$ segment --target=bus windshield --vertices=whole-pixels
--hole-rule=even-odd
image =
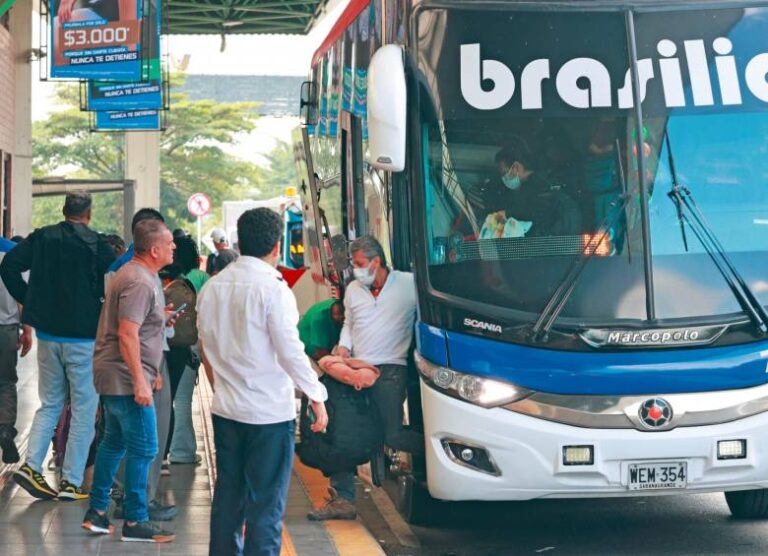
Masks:
[[[712,229],[759,300],[768,305],[768,115],[767,55],[759,31],[768,21],[766,8],[643,13],[634,19],[644,116],[641,129],[636,124],[623,13],[584,13],[520,12],[427,10],[420,16],[418,61],[425,83],[420,92],[420,136],[429,283],[435,290],[465,300],[509,309],[523,321],[540,312],[571,266],[586,249],[595,251],[561,317],[593,322],[646,319],[646,280],[643,257],[648,243],[653,269],[654,302],[658,319],[685,319],[742,313],[742,308],[692,230],[680,222],[677,208],[668,195],[675,182],[688,188]],[[645,234],[641,221],[641,179],[648,193],[649,231]]]

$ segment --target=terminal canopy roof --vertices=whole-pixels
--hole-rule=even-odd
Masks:
[[[165,33],[172,34],[305,34],[312,28],[327,0],[170,0],[166,3],[168,14],[168,23]]]

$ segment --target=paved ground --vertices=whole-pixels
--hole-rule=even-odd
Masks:
[[[362,556],[386,554],[401,556],[485,556],[528,554],[565,555],[683,555],[768,554],[768,523],[760,521],[739,521],[731,519],[722,494],[632,499],[539,501],[523,503],[469,504],[444,504],[431,527],[409,527],[404,523],[383,491],[358,486],[360,521],[315,523],[305,520],[306,511],[321,503],[328,483],[319,473],[297,464],[290,491],[283,554],[309,556],[341,555]],[[204,382],[199,388],[194,405],[198,445],[204,463],[198,466],[172,466],[172,475],[162,481],[164,499],[179,506],[180,516],[168,526],[178,534],[177,542],[165,545],[142,545],[121,543],[116,537],[89,537],[80,527],[86,503],[39,502],[34,500],[8,479],[13,467],[0,465],[0,556],[113,554],[150,555],[206,555],[211,496],[211,478],[216,471],[207,464],[213,459],[207,408],[210,392]],[[28,428],[37,405],[34,357],[33,352],[20,368],[20,446],[25,450]]]
[[[162,479],[161,490],[165,503],[177,504],[179,515],[174,521],[163,525],[177,533],[176,542],[162,545],[124,543],[119,540],[119,531],[113,536],[91,536],[80,527],[88,502],[37,501],[17,486],[9,477],[16,466],[0,465],[0,556],[19,556],[48,555],[65,556],[129,554],[133,556],[156,555],[176,555],[195,556],[208,554],[210,508],[212,492],[211,483],[215,478],[215,469],[208,464],[214,461],[209,414],[210,390],[204,381],[198,388],[193,406],[199,453],[202,457],[202,465],[172,465],[170,477]],[[359,521],[331,524],[308,522],[305,516],[312,506],[322,503],[327,481],[318,473],[298,465],[291,484],[284,532],[283,555],[319,556],[342,555],[377,556],[384,553]],[[32,418],[37,405],[35,351],[22,361],[19,370],[20,411],[17,426],[20,432],[17,440],[23,455]],[[47,473],[49,481],[53,484],[53,473]],[[123,522],[113,520],[118,529]]]
[[[383,526],[378,508],[372,504],[362,504],[363,521],[376,537],[385,541],[384,545],[387,555],[461,556],[488,556],[529,554],[610,556],[627,555],[768,555],[768,522],[757,520],[736,520],[731,518],[722,493],[666,497],[650,497],[637,499],[561,500],[508,503],[466,503],[445,505],[431,527],[410,527],[416,542],[405,546]]]

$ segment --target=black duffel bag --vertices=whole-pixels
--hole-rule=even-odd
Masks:
[[[383,435],[377,408],[373,402],[367,389],[359,390],[338,381],[325,374],[321,379],[329,393],[326,403],[329,421],[325,434],[311,432],[311,420],[308,414],[308,400],[305,395],[302,401],[299,426],[301,439],[296,448],[299,459],[307,466],[318,469],[327,474],[350,470],[369,461],[374,448],[381,445]]]

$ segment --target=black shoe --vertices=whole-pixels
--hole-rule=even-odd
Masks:
[[[110,522],[106,513],[104,514],[100,514],[93,509],[89,508],[85,515],[82,524],[82,528],[98,534],[112,534],[114,527]]]
[[[202,456],[199,454],[195,454],[195,455],[192,461],[183,461],[169,460],[170,465],[182,465],[191,464],[198,465],[202,463]]]
[[[372,485],[379,487],[384,483],[386,476],[386,466],[384,450],[384,446],[379,446],[372,451],[370,462]]]
[[[25,463],[13,474],[14,481],[31,495],[36,498],[44,500],[51,500],[57,497],[58,493],[49,485],[41,474],[33,470],[29,465]]]
[[[20,462],[20,456],[17,447],[12,439],[0,441],[0,448],[3,450],[2,461],[7,464],[12,464]]]
[[[156,500],[152,500],[148,505],[150,521],[171,521],[178,515],[178,511],[175,505],[164,506]]]
[[[0,448],[3,452],[2,459],[3,462],[9,464],[18,463],[20,460],[20,455],[14,441],[17,429],[4,425],[0,427]]]
[[[165,543],[174,541],[176,537],[174,533],[162,529],[149,521],[135,523],[131,527],[126,521],[123,526],[121,540],[129,542],[146,542]]]
[[[148,506],[150,521],[171,521],[177,516],[178,511],[175,505],[163,506],[158,502],[153,500]],[[124,519],[124,510],[122,501],[117,504],[113,512],[113,519]]]
[[[89,494],[83,491],[81,487],[78,487],[65,480],[62,480],[59,485],[58,499],[65,501],[74,501],[83,500],[89,498]]]

